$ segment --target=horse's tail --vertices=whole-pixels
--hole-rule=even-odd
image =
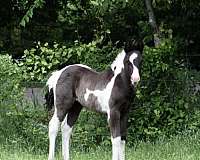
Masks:
[[[53,88],[52,88],[46,92],[45,97],[46,102],[45,103],[46,108],[50,111],[53,107],[54,105],[54,97]]]
[[[54,72],[52,74],[49,78],[46,84],[48,86],[48,90],[45,95],[46,104],[45,102],[45,104],[47,109],[50,110],[53,108],[54,104],[54,89],[53,89],[55,84],[57,81],[57,77],[58,77],[57,75],[58,71]]]

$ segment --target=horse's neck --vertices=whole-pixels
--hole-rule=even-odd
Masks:
[[[129,77],[127,73],[126,74],[124,69],[120,74],[121,78],[119,79],[121,79],[121,83],[123,84],[124,89],[128,90],[126,91],[128,92],[132,91],[132,90],[134,87],[131,82],[131,77]]]
[[[114,75],[114,73],[110,67],[108,67],[108,68],[99,74],[100,78],[102,78],[106,80],[106,81],[110,81],[111,79]]]

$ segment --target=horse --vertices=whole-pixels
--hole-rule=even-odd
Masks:
[[[49,153],[48,160],[54,160],[55,153],[55,141],[60,126],[61,126],[62,138],[62,155],[64,160],[69,160],[69,149],[70,145],[69,143],[72,132],[72,129],[83,107],[90,110],[106,114],[111,133],[112,153],[112,160],[125,160],[125,145],[127,133],[127,125],[130,102],[134,98],[136,85],[140,80],[140,76],[139,71],[142,58],[142,51],[143,49],[135,47],[130,51],[121,50],[110,66],[105,71],[97,72],[88,66],[81,64],[77,64],[69,65],[59,70],[52,73],[46,84],[48,87],[48,92],[46,96],[47,104],[49,108],[55,107],[54,112],[49,124]]]

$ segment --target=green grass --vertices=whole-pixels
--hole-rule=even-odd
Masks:
[[[126,160],[200,160],[200,133],[195,133],[197,134],[189,135],[185,135],[172,137],[171,139],[165,140],[167,139],[160,140],[155,143],[145,142],[139,142],[135,144],[132,148],[130,147],[126,149]],[[0,149],[0,160],[43,160],[47,159],[47,153],[33,153],[28,151],[24,151],[18,148],[13,148],[12,150],[12,147],[9,148],[5,146],[1,146]],[[99,147],[98,149],[87,152],[75,151],[75,149],[73,149],[71,156],[71,160],[110,160],[111,158],[111,148],[107,148]],[[62,160],[61,155],[60,153],[57,153],[57,157],[56,160]]]

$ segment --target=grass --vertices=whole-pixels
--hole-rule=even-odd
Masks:
[[[186,135],[176,136],[169,139],[164,139],[160,140],[155,143],[145,142],[138,142],[135,146],[127,148],[126,151],[126,159],[129,160],[200,160],[200,133],[196,133],[192,135]],[[24,151],[18,148],[9,148],[5,146],[1,146],[0,149],[0,160],[43,160],[47,159],[47,153],[33,153],[26,150]],[[91,150],[90,152],[72,151],[71,158],[71,159],[76,160],[110,160],[111,158],[111,148],[105,148],[99,147],[99,148],[95,150]],[[56,160],[62,160],[60,152],[59,154],[58,152]]]

